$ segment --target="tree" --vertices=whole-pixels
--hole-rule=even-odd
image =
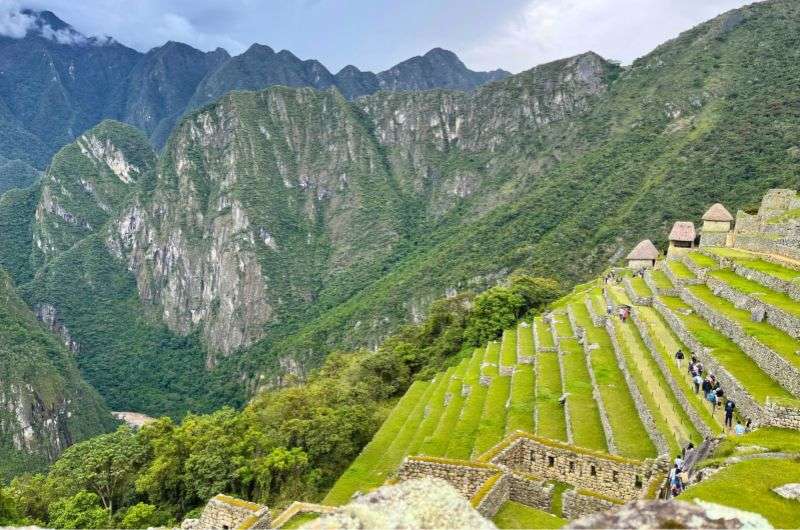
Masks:
[[[549,278],[535,277],[522,273],[517,272],[511,275],[509,279],[509,287],[512,292],[522,297],[525,301],[524,311],[530,314],[537,313],[544,309],[545,306],[557,299],[563,294],[559,284],[556,280]],[[520,313],[519,317],[525,316]]]
[[[95,437],[75,445],[66,450],[53,466],[49,476],[49,481],[56,490],[61,490],[62,494],[72,494],[77,490],[84,490],[96,493],[104,507],[112,512],[123,496],[131,490],[134,478],[142,463],[144,449],[131,429],[123,426],[115,432]]]
[[[0,487],[0,526],[14,526],[23,524],[25,522],[12,495],[10,495],[8,491]]]
[[[525,299],[520,295],[505,287],[494,287],[477,296],[471,313],[468,325],[465,331],[465,338],[468,343],[477,346],[498,337],[503,330],[513,325],[519,317],[521,311],[525,306]]]
[[[49,504],[54,500],[54,493],[47,480],[47,476],[40,474],[34,475],[24,475],[14,478],[8,488],[6,488],[6,493],[13,498],[21,514],[26,517],[32,522],[43,526],[47,520]]]
[[[121,521],[121,527],[128,529],[139,529],[143,528],[171,526],[174,522],[169,515],[159,510],[156,506],[140,502],[127,509]]]
[[[100,505],[100,497],[94,493],[86,491],[81,491],[73,496],[57,500],[50,505],[49,512],[50,526],[57,528],[73,529],[84,528],[90,529],[99,528],[106,528],[110,526],[110,511]]]

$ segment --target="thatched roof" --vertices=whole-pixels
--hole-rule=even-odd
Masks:
[[[654,260],[658,258],[658,251],[649,238],[638,243],[626,257],[627,260]]]
[[[734,220],[733,216],[730,213],[722,204],[716,203],[710,207],[708,211],[703,215],[702,220],[707,221],[730,222]]]
[[[692,222],[684,221],[679,221],[674,223],[673,227],[668,238],[670,241],[693,242],[696,236],[694,224]]]

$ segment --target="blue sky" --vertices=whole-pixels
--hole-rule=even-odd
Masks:
[[[301,58],[317,58],[334,71],[348,64],[377,71],[437,46],[453,50],[473,69],[492,69],[500,66],[515,73],[548,61],[592,50],[608,58],[629,62],[685,29],[727,10],[749,3],[741,0],[409,0],[395,1],[371,0],[0,0],[5,11],[21,6],[48,9],[88,35],[110,35],[127,45],[143,51],[169,40],[182,41],[207,51],[220,45],[236,55],[255,41],[279,49],[289,49]]]

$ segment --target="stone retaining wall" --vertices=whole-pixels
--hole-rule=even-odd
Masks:
[[[785,293],[794,300],[800,301],[800,284],[796,284],[749,268],[744,265],[728,261],[732,269],[739,275],[745,278],[756,282],[773,290]]]
[[[280,528],[295,516],[299,514],[312,513],[325,514],[333,512],[336,508],[331,506],[295,501],[272,521],[271,528]]]
[[[699,416],[694,406],[692,406],[682,388],[675,380],[663,356],[659,354],[653,339],[648,329],[634,311],[632,314],[633,321],[639,331],[640,336],[650,352],[651,356],[657,363],[661,372],[679,403],[683,408],[689,417],[693,425],[704,438],[713,436],[713,431]]]
[[[502,475],[498,479],[487,493],[483,497],[475,507],[478,512],[486,518],[490,518],[494,517],[505,502],[509,501],[510,487],[510,481],[508,475]]]
[[[543,347],[541,344],[540,339],[538,335],[538,330],[534,321],[532,325],[535,352],[552,352],[556,351],[556,347]],[[543,321],[546,325],[548,322],[543,315]]]
[[[788,362],[773,350],[745,332],[740,325],[717,312],[713,308],[697,297],[686,288],[680,291],[680,298],[691,307],[717,330],[724,334],[740,347],[746,354],[756,362],[760,368],[795,396],[800,396],[800,370]]]
[[[694,354],[703,364],[709,373],[714,373],[717,379],[725,389],[726,395],[734,399],[742,415],[755,421],[762,415],[762,409],[757,402],[728,371],[713,358],[705,347],[692,335],[688,331],[682,322],[660,300],[656,299],[653,306],[663,317],[673,331],[678,337]]]
[[[591,319],[593,324],[597,327],[601,327],[604,325],[606,318],[606,314],[598,315],[595,310],[594,306],[588,296],[584,298],[584,304]]]
[[[654,444],[659,454],[665,454],[669,453],[669,446],[666,440],[656,427],[653,418],[635,381],[629,372],[617,338],[615,328],[611,322],[606,322],[606,330],[611,340],[618,366],[622,372],[640,419]]]
[[[631,283],[631,279],[625,276],[622,280],[623,286],[626,293],[630,299],[633,304],[638,305],[648,306],[652,305],[652,297],[643,297],[637,294]]]
[[[580,518],[600,512],[606,511],[619,505],[618,504],[602,498],[590,495],[580,493],[575,490],[568,490],[563,493],[562,510],[564,517],[571,520]]]
[[[509,493],[509,500],[523,504],[527,506],[547,511],[551,508],[554,484],[546,484],[542,481],[533,480],[515,473],[510,473],[508,476],[510,488]]]
[[[487,480],[501,472],[499,468],[489,465],[484,467],[468,465],[468,462],[461,463],[449,462],[445,460],[427,459],[408,457],[399,468],[397,474],[399,479],[404,480],[426,477],[434,477],[442,479],[449,483],[467,498],[472,498]]]
[[[785,332],[795,338],[800,338],[800,318],[786,312],[776,306],[765,303],[758,299],[741,292],[724,282],[714,278],[708,278],[707,283],[708,287],[717,295],[723,297],[731,302],[738,308],[754,313],[762,313],[769,324]]]
[[[800,404],[795,407],[784,404],[768,399],[764,409],[764,414],[761,423],[770,426],[798,430],[800,430]]]
[[[265,506],[220,494],[209,500],[204,509],[199,519],[187,519],[182,524],[181,528],[196,530],[218,530],[224,528],[235,529],[240,527],[258,529],[271,528],[271,518],[269,509]]]
[[[568,396],[563,405],[565,420],[565,425],[568,443],[572,444],[574,442],[571,419],[569,398]],[[557,343],[557,358],[559,366],[562,393],[566,393],[566,379],[563,358],[564,353],[562,349],[560,339]],[[555,336],[556,334],[555,323],[554,319],[551,323],[551,332]],[[575,331],[573,327],[573,334]]]
[[[646,271],[644,278],[645,282],[654,294],[655,293],[666,296],[677,296],[677,290],[673,288],[669,289],[662,289],[657,286],[655,281],[652,276],[652,271]]]
[[[706,281],[709,270],[700,266],[693,260],[688,256],[684,256],[681,261],[691,270],[700,281],[698,282],[692,282],[698,284]]]

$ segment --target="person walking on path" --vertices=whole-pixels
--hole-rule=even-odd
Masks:
[[[733,427],[732,420],[733,422],[733,416],[736,405],[732,399],[727,399],[725,406],[725,426],[731,428]]]
[[[677,353],[676,351],[675,357],[677,361],[678,366],[681,367],[682,365],[682,361],[684,360],[685,356],[684,352],[680,349],[678,349]]]
[[[715,412],[717,403],[717,399],[716,392],[712,390],[709,390],[706,395],[707,400],[709,401],[712,407],[712,413]]]
[[[695,374],[693,378],[693,381],[695,389],[695,394],[698,394],[701,386],[703,383],[703,379],[699,374]]]

